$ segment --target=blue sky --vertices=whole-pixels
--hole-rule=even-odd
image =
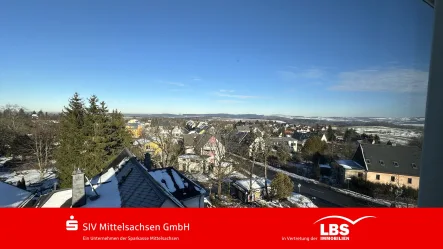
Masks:
[[[381,1],[329,0],[310,1],[300,0],[253,1],[249,0],[197,1],[165,0],[151,1],[73,0],[59,1],[21,1],[7,0],[2,2],[0,10],[0,105],[20,104],[30,110],[61,111],[75,91],[85,98],[94,93],[112,109],[116,108],[126,113],[245,113],[317,116],[424,116],[428,72],[432,36],[433,10],[421,0],[385,0]]]

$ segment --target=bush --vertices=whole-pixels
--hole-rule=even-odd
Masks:
[[[271,183],[272,194],[273,198],[280,199],[278,200],[284,199],[288,197],[292,194],[294,188],[294,184],[292,180],[286,175],[282,173],[277,173],[277,174]]]
[[[376,198],[381,196],[386,197],[390,196],[392,198],[394,197],[394,193],[390,190],[399,188],[393,184],[380,184],[371,182],[357,177],[353,177],[350,182],[349,186],[351,190],[371,197]],[[410,187],[403,186],[399,189],[402,189],[402,194],[398,197],[405,198],[414,200],[418,200],[418,190],[414,189]]]

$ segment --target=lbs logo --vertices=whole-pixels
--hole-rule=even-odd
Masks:
[[[329,219],[340,219],[347,222],[347,223],[338,224],[334,223],[324,224],[325,223],[320,223],[320,240],[349,240],[349,236],[348,238],[350,232],[349,228],[349,224],[355,225],[362,220],[369,218],[377,218],[373,216],[364,216],[359,218],[355,220],[354,221],[348,218],[341,216],[328,216],[318,220],[313,224],[315,224],[321,221]]]

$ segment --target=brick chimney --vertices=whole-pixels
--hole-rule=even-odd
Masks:
[[[85,188],[85,176],[83,172],[79,169],[77,169],[77,170],[73,172],[73,178],[72,185],[73,183],[72,192],[72,207],[80,207],[85,205],[87,201],[86,197]]]

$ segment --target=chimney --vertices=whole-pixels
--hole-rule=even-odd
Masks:
[[[151,158],[149,153],[146,153],[144,159],[144,163],[143,163],[147,170],[150,171],[152,168],[152,163]]]
[[[85,176],[83,172],[79,169],[77,169],[77,170],[73,172],[73,180],[72,185],[73,183],[72,192],[72,207],[80,207],[85,205],[86,203],[85,182]]]

